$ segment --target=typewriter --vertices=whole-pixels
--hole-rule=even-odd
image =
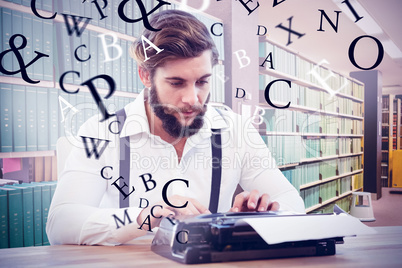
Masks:
[[[343,237],[334,237],[322,239],[317,239],[269,244],[248,224],[241,220],[246,218],[277,217],[307,217],[310,215],[284,215],[273,212],[241,212],[239,213],[232,212],[228,213],[219,213],[206,215],[169,217],[163,218],[152,242],[151,249],[154,252],[164,257],[186,264],[219,262],[262,259],[292,257],[333,255],[336,253],[335,244],[343,244]]]

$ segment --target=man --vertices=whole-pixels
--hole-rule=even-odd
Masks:
[[[227,111],[219,111],[208,105],[212,68],[217,63],[218,53],[206,27],[193,16],[185,12],[169,10],[158,13],[149,21],[153,27],[162,30],[154,32],[145,30],[143,36],[134,43],[131,51],[138,63],[140,78],[146,88],[135,101],[125,107],[126,120],[122,121],[120,115],[101,122],[97,117],[92,118],[81,127],[79,136],[92,139],[93,143],[104,142],[108,145],[96,158],[82,148],[73,148],[60,179],[51,205],[47,226],[48,237],[51,244],[83,244],[114,245],[123,243],[145,234],[158,226],[162,216],[175,215],[195,215],[204,213],[234,211],[262,211],[283,209],[304,213],[304,204],[296,190],[275,166],[274,161],[258,132],[243,122],[239,116]],[[237,195],[232,206],[232,197],[239,183],[246,191]],[[130,167],[121,163],[128,159]],[[129,170],[129,174],[121,171]]]

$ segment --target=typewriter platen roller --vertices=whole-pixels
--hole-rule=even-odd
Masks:
[[[343,237],[335,237],[323,239],[279,243],[275,244],[267,244],[255,230],[249,225],[239,219],[258,217],[291,217],[288,215],[283,215],[273,212],[243,212],[239,213],[221,213],[195,216],[189,217],[190,216],[169,217],[162,219],[160,226],[153,240],[151,248],[155,253],[178,262],[188,264],[232,261],[292,257],[334,255],[336,251],[335,245],[339,243],[343,243]],[[292,217],[305,217],[309,215],[292,215]]]

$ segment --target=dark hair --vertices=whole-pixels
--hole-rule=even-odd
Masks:
[[[169,60],[196,57],[200,56],[205,50],[212,50],[212,56],[211,61],[214,66],[218,61],[218,52],[209,32],[205,25],[194,16],[183,11],[177,10],[164,10],[151,17],[150,23],[154,29],[162,29],[159,31],[152,31],[145,29],[142,35],[159,48],[164,50],[159,53],[154,49],[148,49],[146,52],[149,59],[145,62],[145,58],[144,50],[141,38],[139,38],[131,45],[130,52],[132,56],[136,61],[138,65],[150,72],[152,77],[156,68],[164,65],[165,62]]]

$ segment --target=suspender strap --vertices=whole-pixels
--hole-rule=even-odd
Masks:
[[[222,157],[221,136],[220,129],[213,129],[211,138],[212,152],[212,174],[211,191],[209,209],[212,213],[217,213],[219,199],[221,182],[221,178],[222,168],[221,163]]]
[[[221,163],[222,157],[221,136],[220,129],[213,129],[211,138],[212,156],[212,170],[211,193],[210,199],[209,210],[213,213],[217,212],[218,205],[220,192],[222,168]],[[119,173],[119,178],[120,188],[124,188],[122,187],[125,186],[130,189],[129,185],[130,173],[130,147],[129,137],[120,137],[120,150]],[[126,114],[124,108],[116,112],[118,123],[119,121],[119,133],[121,133],[124,123],[126,119]],[[124,196],[125,195],[120,194],[119,199],[120,208],[129,207],[129,198]]]
[[[119,183],[121,189],[123,186],[127,185],[127,188],[130,189],[129,185],[130,175],[130,151],[129,137],[120,137],[120,150],[119,173]],[[122,131],[124,123],[126,119],[126,114],[124,108],[116,112],[118,122],[119,122],[119,134]],[[119,197],[120,208],[129,207],[129,198],[122,194],[120,194]]]

